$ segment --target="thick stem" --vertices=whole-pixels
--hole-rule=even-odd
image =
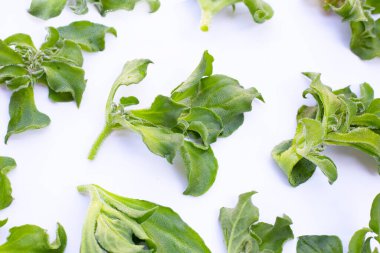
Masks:
[[[108,124],[106,124],[102,131],[99,135],[95,142],[94,143],[92,147],[88,156],[89,161],[90,160],[93,160],[96,156],[99,149],[101,145],[104,141],[109,135],[111,133],[112,129]]]

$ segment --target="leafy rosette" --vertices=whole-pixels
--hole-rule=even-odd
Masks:
[[[147,68],[151,61],[146,59],[134,60],[126,63],[122,72],[115,82],[111,89],[106,106],[106,123],[103,131],[95,142],[88,159],[94,159],[99,147],[105,138],[115,129],[128,129],[140,134],[144,142],[151,152],[165,158],[169,163],[173,163],[173,159],[179,153],[185,166],[188,180],[188,186],[184,193],[189,195],[198,196],[206,192],[211,186],[215,180],[218,168],[218,164],[210,145],[220,137],[230,136],[244,122],[244,113],[250,111],[252,102],[256,98],[262,100],[261,94],[254,88],[244,89],[237,80],[224,75],[212,75],[212,68],[213,56],[205,52],[201,61],[189,78],[172,91],[171,97],[158,95],[149,109],[126,110],[127,106],[138,104],[138,99],[134,97],[122,97],[118,103],[114,101],[115,95],[120,86],[133,84],[141,82],[145,78]]]
[[[35,105],[34,94],[34,85],[39,84],[45,85],[49,90],[49,97],[55,102],[74,101],[79,106],[86,86],[85,73],[82,67],[83,61],[82,50],[93,52],[104,50],[104,38],[106,33],[111,33],[116,35],[116,31],[112,28],[86,21],[78,21],[67,26],[56,28],[48,27],[48,35],[44,43],[37,50],[30,36],[25,34],[15,34],[9,37],[4,40],[0,40],[0,83],[6,86],[12,93],[9,106],[9,111],[10,119],[5,140],[6,143],[11,135],[23,132],[32,129],[37,129],[45,127],[50,124],[50,118],[45,114],[39,111]]]
[[[333,161],[322,153],[327,145],[342,146],[352,147],[361,151],[374,158],[380,167],[380,98],[374,98],[374,92],[372,88],[369,84],[365,83],[361,85],[361,96],[359,97],[351,91],[349,87],[334,91],[329,87],[323,84],[320,78],[320,74],[312,73],[304,74],[312,80],[309,88],[305,90],[303,95],[311,94],[317,102],[317,106],[303,106],[299,109],[297,117],[297,127],[295,135],[293,139],[281,143],[274,148],[272,155],[275,161],[287,176],[291,185],[296,186],[308,180],[313,174],[317,166],[327,177],[329,182],[332,183],[337,179],[337,168]]]

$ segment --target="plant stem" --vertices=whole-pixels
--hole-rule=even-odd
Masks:
[[[104,141],[110,134],[112,130],[112,128],[107,124],[106,124],[96,140],[93,145],[88,156],[89,161],[90,160],[93,160],[97,154],[98,151],[101,145]]]

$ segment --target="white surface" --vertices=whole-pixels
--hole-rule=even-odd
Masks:
[[[292,189],[284,175],[270,157],[271,149],[281,141],[292,137],[295,130],[295,114],[299,106],[306,102],[300,94],[310,83],[299,73],[303,71],[321,72],[324,83],[336,88],[352,85],[353,90],[357,91],[360,83],[366,81],[373,85],[376,95],[380,96],[379,60],[363,62],[348,50],[350,29],[334,15],[328,16],[313,0],[269,1],[275,10],[274,19],[262,25],[257,25],[251,19],[248,11],[239,4],[235,14],[229,9],[214,18],[210,32],[202,33],[199,29],[200,12],[196,0],[163,0],[161,9],[153,14],[146,13],[147,5],[141,5],[133,12],[114,12],[103,18],[91,7],[88,15],[76,16],[67,8],[60,17],[45,21],[34,18],[26,12],[30,1],[2,1],[0,9],[0,39],[21,32],[31,34],[37,46],[46,36],[45,27],[65,25],[75,20],[89,20],[115,27],[118,31],[118,39],[107,35],[105,52],[86,54],[84,67],[88,81],[80,109],[73,103],[53,103],[48,99],[46,87],[36,87],[36,102],[39,110],[49,115],[52,121],[49,127],[12,136],[8,145],[1,144],[1,154],[15,158],[19,166],[9,174],[14,190],[14,203],[0,214],[0,218],[9,217],[9,223],[0,231],[1,241],[6,237],[8,227],[29,223],[45,227],[53,237],[56,222],[62,223],[68,235],[67,253],[78,252],[82,226],[90,199],[77,193],[76,185],[95,183],[119,195],[144,199],[171,207],[200,234],[213,252],[226,252],[218,222],[219,207],[235,205],[239,194],[251,190],[260,192],[252,200],[259,207],[262,221],[273,222],[276,216],[285,213],[293,219],[293,229],[296,236],[307,234],[336,234],[342,238],[345,250],[354,231],[368,224],[370,207],[374,197],[380,190],[375,162],[364,154],[346,148],[330,149],[326,152],[338,165],[339,178],[331,187],[319,170],[306,184]],[[215,58],[214,72],[226,74],[237,79],[246,87],[254,86],[262,92],[267,103],[254,102],[252,112],[246,114],[245,124],[229,138],[220,140],[212,146],[220,166],[215,184],[204,196],[196,198],[182,195],[187,183],[180,171],[161,158],[150,153],[138,136],[127,131],[112,134],[101,148],[96,160],[91,162],[86,159],[89,149],[103,126],[104,108],[109,89],[125,62],[135,58],[149,58],[156,63],[149,67],[148,76],[143,83],[120,91],[125,95],[135,95],[142,101],[142,105],[149,105],[157,94],[167,94],[192,72],[206,48]],[[0,98],[0,133],[4,137],[8,120],[9,91],[1,87]],[[286,244],[284,252],[295,252],[296,239]]]

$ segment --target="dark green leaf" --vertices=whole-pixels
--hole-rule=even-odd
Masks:
[[[9,106],[9,110],[10,120],[8,124],[8,128],[7,133],[5,137],[5,144],[11,135],[23,132],[30,129],[39,129],[47,126],[51,122],[48,116],[38,111],[35,105],[34,99],[34,95],[32,86],[17,91],[12,94]]]
[[[138,126],[134,126],[134,129],[141,134],[144,142],[147,146],[151,152],[162,157],[166,158],[168,162],[172,163],[177,151],[179,151],[181,146],[183,145],[184,137],[182,134],[174,133],[171,131],[164,128],[152,127],[140,125],[136,125]]]
[[[173,100],[179,102],[188,104],[190,103],[189,99],[193,98],[194,94],[197,94],[199,89],[201,79],[206,76],[211,76],[213,71],[213,67],[212,65],[214,60],[213,56],[208,53],[208,51],[205,51],[200,62],[196,68],[192,73],[187,79],[187,80],[182,83],[172,91],[171,96]]]
[[[303,236],[299,237],[299,239],[297,243],[297,253],[343,253],[343,248],[341,240],[336,236],[327,236],[321,235],[323,236],[312,235],[314,236]]]
[[[79,45],[83,50],[91,52],[103,51],[105,47],[105,35],[108,33],[112,34],[117,37],[117,32],[113,27],[109,27],[99,24],[94,23],[87,21],[77,21],[65,26],[57,28],[58,31],[61,37],[65,39],[71,40]]]
[[[285,215],[284,217],[277,217],[274,225],[262,222],[256,223],[258,224],[253,224],[250,228],[250,232],[252,236],[258,240],[260,245],[260,252],[264,252],[282,253],[283,248],[283,244],[287,241],[294,238],[294,236],[291,228],[292,222],[290,218]]]
[[[0,210],[4,209],[9,206],[12,202],[13,201],[12,194],[12,190],[10,182],[7,176],[8,172],[16,167],[16,163],[13,158],[7,157],[0,157]]]
[[[186,195],[199,196],[203,194],[211,187],[215,180],[218,168],[218,164],[211,147],[205,150],[197,146],[193,143],[186,140],[181,148],[181,156],[183,160],[185,167],[187,175],[188,181],[188,185],[184,193]]]
[[[56,236],[56,240],[50,244],[49,237],[45,230],[37,226],[31,225],[25,225],[17,227],[10,228],[10,234],[8,237],[6,242],[2,245],[0,245],[0,252],[3,253],[63,253],[65,249],[67,239],[65,231],[63,227],[59,223],[58,226]]]
[[[86,81],[84,78],[84,70],[78,67],[73,66],[59,61],[49,61],[42,64],[46,77],[47,83],[50,89],[57,93],[70,93],[73,100],[75,100],[77,105],[79,106],[81,101],[84,90],[86,85]]]
[[[206,108],[200,107],[195,107],[190,109],[189,113],[180,118],[188,123],[187,131],[192,131],[198,133],[204,145],[207,147],[212,143],[214,143],[223,130],[223,124],[221,120],[218,115],[217,115],[212,111]]]
[[[243,118],[243,113],[246,112],[251,111],[252,107],[251,105],[254,98],[262,99],[261,94],[254,88],[245,89],[239,84],[237,80],[231,78],[223,75],[214,75],[203,79],[202,80],[198,92],[193,94],[192,98],[191,107],[204,107],[209,109],[219,116],[223,123],[224,129],[222,135],[225,137],[230,135],[241,125]],[[241,117],[241,121],[236,121],[237,117]]]
[[[172,128],[176,126],[179,117],[186,108],[184,105],[175,102],[168,97],[160,95],[157,96],[149,109],[133,110],[129,112],[134,116],[149,122],[154,125],[162,126]]]
[[[66,0],[57,0],[53,1],[49,0],[32,0],[31,5],[29,9],[29,13],[32,15],[40,18],[46,20],[60,15],[62,11],[66,4]]]
[[[152,203],[147,201],[127,198],[115,195],[95,185],[79,186],[78,190],[83,193],[89,193],[91,196],[91,202],[87,217],[83,229],[82,236],[81,253],[98,253],[127,252],[146,253],[150,252],[165,253],[171,252],[192,253],[209,253],[210,251],[198,234],[185,223],[174,211],[169,208]]]

